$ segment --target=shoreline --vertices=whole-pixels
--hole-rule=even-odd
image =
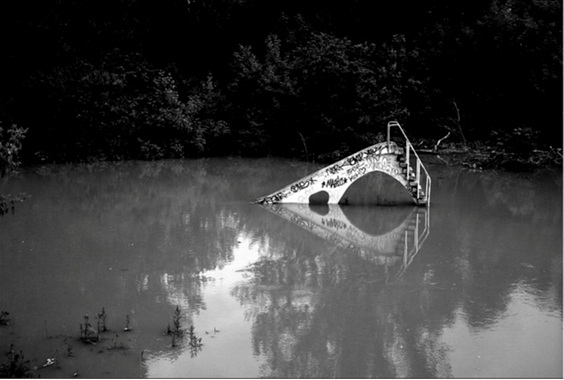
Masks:
[[[457,147],[451,147],[437,150],[421,148],[417,150],[420,155],[425,156],[436,156],[439,162],[443,162],[446,166],[461,166],[479,170],[497,170],[501,169],[513,172],[530,172],[542,169],[562,167],[562,148],[551,148],[551,150],[543,150],[535,149],[530,151],[526,154],[522,153],[510,152],[485,146],[479,148]]]
[[[531,149],[525,153],[507,151],[502,147],[498,148],[480,144],[476,147],[449,144],[443,148],[437,149],[425,141],[413,143],[414,148],[422,158],[434,157],[432,160],[434,164],[443,164],[447,166],[459,166],[477,170],[504,170],[514,172],[532,172],[540,169],[555,168],[562,168],[563,160],[562,149],[550,147],[550,150]],[[145,161],[158,161],[162,159],[150,159],[100,160],[92,160],[61,162],[49,161],[35,161],[22,163],[15,171],[48,165],[96,164],[110,162]],[[277,157],[268,155],[264,156],[244,155],[205,155],[197,157],[181,157],[169,159],[201,159],[237,157],[244,158],[265,159]],[[283,159],[316,162],[322,164],[330,164],[338,159],[304,159],[304,157],[278,157]]]

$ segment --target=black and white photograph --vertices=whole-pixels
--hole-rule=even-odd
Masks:
[[[47,0],[0,0],[0,378],[121,379],[139,378],[232,379],[361,379],[365,378],[554,379],[563,378],[563,0]]]

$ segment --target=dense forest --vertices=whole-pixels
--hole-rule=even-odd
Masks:
[[[433,146],[446,135],[444,142],[528,157],[531,152],[542,152],[544,158],[561,157],[562,133],[562,0],[444,0],[375,2],[370,0],[278,1],[252,0],[124,0],[102,1],[82,0],[0,1],[2,84],[0,88],[0,170],[18,163],[92,161],[233,155],[256,156],[272,155],[327,161],[375,143],[384,138],[386,121],[397,119],[420,146]]]

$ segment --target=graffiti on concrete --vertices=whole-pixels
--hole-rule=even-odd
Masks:
[[[343,177],[338,177],[336,178],[330,178],[325,181],[322,182],[322,188],[328,188],[326,187],[333,188],[338,187],[343,185],[347,183],[348,179]]]
[[[338,164],[336,164],[326,169],[326,173],[329,175],[333,175],[337,173],[341,170],[342,166]]]
[[[298,182],[299,183],[292,184],[290,188],[293,193],[297,192],[306,188],[311,185],[315,183],[315,179],[312,177],[304,181],[303,180]]]
[[[362,176],[365,174],[367,169],[366,166],[360,166],[358,167],[353,167],[347,170],[346,173],[347,176],[350,181],[353,181]]]
[[[272,195],[262,198],[262,202],[260,203],[276,203],[282,200],[286,197],[286,194],[282,191],[280,191]]]
[[[383,142],[364,149],[314,173],[307,176],[271,194],[256,200],[257,203],[309,203],[311,196],[323,191],[327,193],[329,204],[338,203],[352,183],[371,172],[378,171],[388,174],[408,190],[410,194],[414,196],[406,172],[400,165],[398,157],[403,151],[393,142]]]
[[[397,176],[402,175],[402,168],[398,165],[397,161],[390,156],[383,156],[379,157],[368,157],[366,164],[367,168],[371,171],[381,171],[389,174],[393,176]]]

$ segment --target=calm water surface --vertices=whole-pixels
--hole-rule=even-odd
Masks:
[[[7,352],[11,344],[37,367],[34,374],[43,377],[72,377],[76,371],[85,378],[156,377],[293,377],[328,378],[401,377],[510,377],[545,378],[562,377],[562,177],[559,171],[520,175],[429,165],[434,187],[430,208],[414,208],[404,190],[388,176],[372,174],[356,182],[349,190],[350,206],[260,206],[249,203],[321,167],[317,165],[285,160],[212,159],[41,167],[30,168],[0,182],[0,193],[27,193],[29,198],[11,215],[0,218],[0,309],[10,312],[9,325],[0,326],[0,351]],[[104,307],[107,329],[96,344],[82,343],[80,329],[86,314],[95,328]],[[176,340],[166,333],[179,306],[181,328],[201,339],[202,347],[191,347],[188,332]],[[56,364],[42,368],[47,358],[56,358]]]

